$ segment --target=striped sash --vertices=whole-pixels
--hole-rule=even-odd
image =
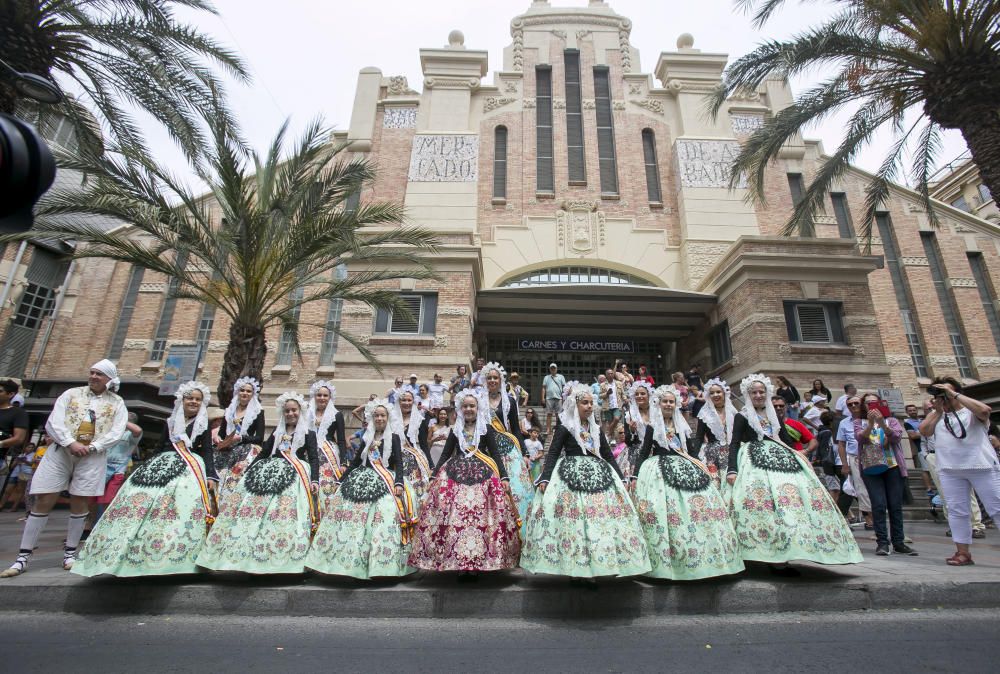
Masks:
[[[371,466],[383,481],[394,500],[400,517],[401,541],[403,545],[409,544],[419,519],[415,516],[411,494],[404,487],[402,497],[395,496],[395,487],[393,475],[389,471],[382,463],[381,458],[374,459],[369,456]]]
[[[315,501],[310,488],[310,480],[303,465],[298,461],[293,459],[290,450],[281,449],[279,452],[293,468],[296,472],[302,485],[305,489],[309,505],[310,525],[310,535],[314,535],[319,526],[319,515]]]
[[[215,514],[217,510],[213,501],[212,495],[208,488],[206,477],[200,465],[193,455],[187,448],[183,440],[177,439],[172,441],[172,445],[182,459],[187,465],[197,480],[202,497],[205,510],[205,521],[207,527],[211,527],[215,520]]]
[[[320,450],[327,459],[332,468],[335,480],[340,481],[344,471],[341,466],[339,459],[333,445],[327,440],[323,440],[319,445]]]

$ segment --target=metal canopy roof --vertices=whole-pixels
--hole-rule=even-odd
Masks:
[[[510,334],[548,336],[566,335],[594,337],[610,336],[665,340],[677,340],[690,334],[716,305],[716,295],[649,286],[601,284],[554,284],[513,288],[498,288],[482,290],[477,295],[477,328],[491,334]]]

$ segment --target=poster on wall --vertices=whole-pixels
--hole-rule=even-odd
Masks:
[[[163,377],[159,389],[159,396],[171,396],[175,394],[181,383],[195,379],[201,358],[202,348],[198,345],[174,345],[169,348],[163,364]]]

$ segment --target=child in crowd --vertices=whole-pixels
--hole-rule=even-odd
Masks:
[[[530,438],[525,441],[525,446],[528,456],[530,462],[529,467],[529,473],[533,481],[538,479],[541,473],[542,467],[542,460],[544,456],[544,448],[540,438],[539,428],[532,427],[530,433]]]

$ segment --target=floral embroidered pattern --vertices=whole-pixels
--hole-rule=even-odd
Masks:
[[[461,482],[439,475],[431,484],[421,510],[421,517],[409,563],[416,567],[435,571],[458,570],[492,571],[516,566],[520,550],[515,512],[499,480],[489,471],[488,477],[477,482]],[[479,460],[457,457],[449,460],[449,465],[456,460],[485,467]],[[447,474],[449,478],[453,474],[449,467]]]
[[[776,472],[789,473],[802,472],[802,466],[794,455],[794,451],[786,448],[772,441],[757,441],[748,443],[747,450],[751,461],[755,467]]]
[[[340,488],[340,493],[346,500],[356,503],[371,503],[379,499],[387,494],[386,484],[373,468],[365,467],[359,467],[349,473]]]
[[[252,494],[261,496],[279,494],[285,491],[297,478],[295,470],[284,457],[271,457],[262,460],[253,465],[247,472],[244,481],[246,491]]]
[[[231,450],[227,450],[223,451],[214,451],[214,464],[217,471],[230,470],[236,462],[237,458],[235,452]]]
[[[569,489],[575,492],[597,493],[605,491],[613,485],[613,472],[611,468],[604,460],[588,456],[567,456],[560,460],[558,470],[559,476]]]
[[[689,492],[699,492],[708,487],[711,482],[710,476],[689,460],[683,457],[675,455],[663,454],[658,457],[658,465],[663,479],[670,487]]]
[[[461,485],[478,485],[489,479],[493,474],[491,469],[478,458],[459,455],[451,458],[444,467],[449,479]]]
[[[175,451],[171,450],[157,455],[140,466],[131,477],[130,481],[141,487],[156,488],[163,487],[167,485],[185,472],[186,466],[183,460]]]

